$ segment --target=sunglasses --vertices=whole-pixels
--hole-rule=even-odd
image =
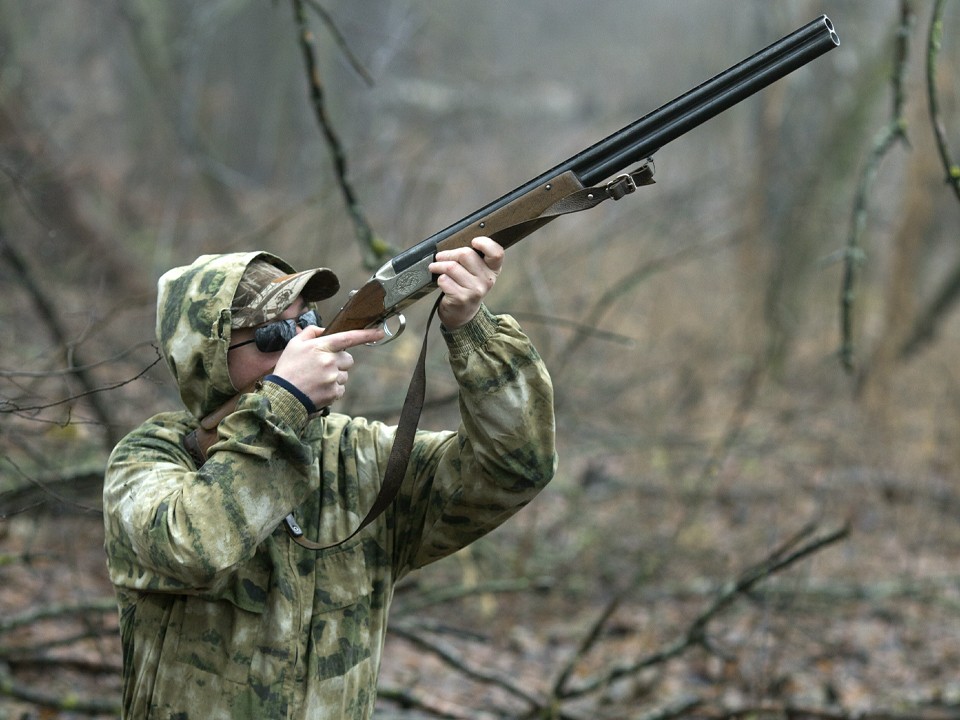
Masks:
[[[319,326],[321,321],[320,317],[315,310],[310,309],[295,319],[276,320],[259,327],[255,330],[255,338],[229,346],[228,351],[248,344],[255,343],[258,351],[265,353],[271,353],[283,350],[296,333],[298,327],[302,329],[312,325]]]

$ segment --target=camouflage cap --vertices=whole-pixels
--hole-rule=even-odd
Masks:
[[[331,269],[317,268],[291,274],[263,259],[256,259],[248,265],[237,287],[231,309],[231,327],[235,329],[254,327],[274,319],[290,306],[299,295],[306,301],[313,302],[332,297],[339,289],[339,280]]]

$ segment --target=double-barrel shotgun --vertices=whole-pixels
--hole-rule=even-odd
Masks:
[[[477,235],[489,236],[507,248],[560,215],[587,209],[609,198],[617,199],[652,180],[653,166],[645,162],[660,148],[839,45],[839,38],[829,18],[824,15],[575,155],[482,208],[393,257],[350,297],[326,327],[326,334],[380,325],[400,314],[403,309],[436,288],[435,279],[427,269],[438,251],[468,246]],[[646,163],[634,172],[623,172],[635,163]]]

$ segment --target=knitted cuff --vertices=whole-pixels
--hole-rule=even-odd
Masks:
[[[498,324],[495,316],[489,311],[485,305],[482,305],[473,319],[461,327],[451,331],[443,329],[443,336],[446,340],[451,357],[466,355],[485,344],[488,338],[495,334],[498,329]]]
[[[282,377],[272,374],[263,377],[265,382],[269,381],[285,389],[297,398],[303,405],[309,415],[318,412],[315,406],[310,398],[292,383]]]

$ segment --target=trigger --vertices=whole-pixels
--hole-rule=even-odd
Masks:
[[[369,346],[381,346],[393,341],[402,334],[406,327],[406,320],[404,314],[399,314],[394,316],[397,320],[396,328],[391,328],[389,324],[390,317],[385,319],[380,323],[380,328],[384,333],[384,338],[376,342],[366,343]]]

